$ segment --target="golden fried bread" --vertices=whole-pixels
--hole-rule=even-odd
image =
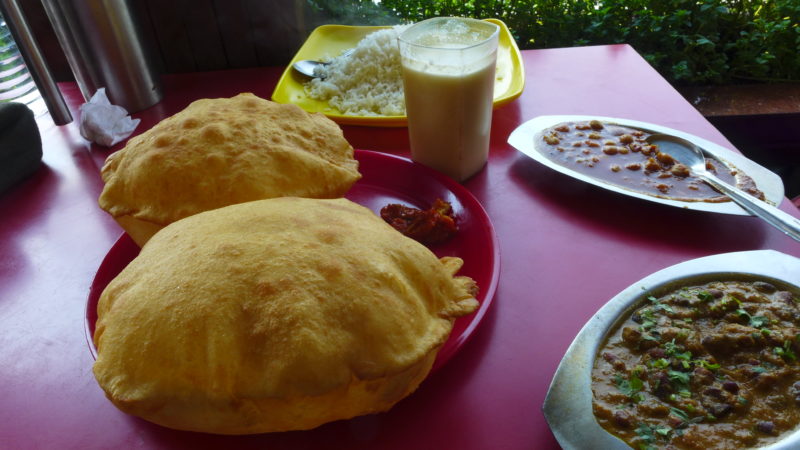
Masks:
[[[475,283],[469,277],[455,276],[463,261],[455,257],[438,259],[429,249],[396,231],[369,210],[345,199],[276,198],[234,205],[194,215],[161,229],[101,294],[94,342],[99,353],[93,371],[109,399],[121,410],[171,428],[225,434],[241,434],[308,429],[327,422],[386,410],[415,390],[431,368],[438,351],[449,335],[455,318],[471,312],[477,307]]]
[[[102,170],[105,187],[99,199],[100,206],[112,215],[140,246],[165,225],[196,213],[242,202],[285,196],[320,198],[339,198],[359,179],[358,164],[353,158],[353,149],[345,139],[339,126],[321,114],[310,114],[292,104],[279,104],[245,93],[232,98],[206,99],[195,101],[179,113],[162,121],[146,132],[131,139],[123,149],[109,156]]]

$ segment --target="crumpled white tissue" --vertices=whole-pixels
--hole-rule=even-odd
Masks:
[[[89,101],[80,106],[80,134],[88,140],[103,146],[110,147],[130,136],[140,122],[140,119],[131,119],[127,112],[123,107],[111,104],[105,92],[105,88],[99,88]]]

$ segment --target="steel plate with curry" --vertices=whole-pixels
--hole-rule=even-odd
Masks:
[[[796,428],[800,420],[800,300],[796,288],[768,280],[727,280],[685,286],[658,297],[648,296],[644,304],[625,316],[598,351],[592,371],[593,410],[598,424],[636,449],[722,449],[763,446],[780,440]]]
[[[716,203],[730,201],[728,197],[720,193],[691,173],[688,167],[673,159],[669,154],[660,152],[658,146],[648,143],[646,139],[650,134],[643,130],[593,120],[574,122],[564,122],[548,128],[541,133],[538,144],[543,154],[556,163],[613,185],[661,198],[684,201]],[[765,196],[757,187],[752,178],[736,168],[707,155],[707,169],[729,184],[733,185],[764,201]]]

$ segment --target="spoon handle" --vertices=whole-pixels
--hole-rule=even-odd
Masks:
[[[777,208],[750,195],[720,180],[713,175],[707,172],[701,172],[700,177],[719,190],[727,195],[731,198],[744,209],[754,215],[761,218],[787,235],[800,242],[800,220],[782,211]]]

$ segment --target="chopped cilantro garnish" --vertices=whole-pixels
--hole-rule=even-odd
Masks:
[[[640,331],[647,331],[652,328],[656,326],[657,324],[654,320],[646,319],[645,319],[641,325],[639,326]]]
[[[662,310],[668,313],[674,313],[674,311],[671,306],[660,302],[656,298],[651,296],[647,299],[654,303],[654,309],[653,307],[654,312],[661,310]]]
[[[747,319],[748,325],[754,328],[761,328],[765,326],[770,323],[769,319],[763,316],[752,316],[743,309],[740,308],[735,311],[740,316],[738,317],[743,317]]]
[[[679,360],[683,360],[687,361],[691,359],[692,355],[690,351],[681,352],[682,347],[675,343],[675,338],[670,342],[665,343],[663,347],[665,351],[666,356],[673,357]]]
[[[644,386],[643,382],[636,374],[632,374],[628,380],[619,375],[615,377],[616,384],[619,390],[625,395],[630,398],[635,402],[638,402],[644,400],[643,394],[641,392]]]
[[[775,354],[785,359],[796,360],[797,358],[791,347],[791,341],[787,339],[784,343],[783,347],[774,347],[773,350]]]
[[[656,360],[651,360],[650,363],[651,367],[658,369],[663,369],[669,366],[669,360],[668,360],[664,358],[660,358]]]
[[[675,312],[674,311],[671,306],[664,304],[659,304],[656,308],[664,311],[670,314],[672,314]]]
[[[684,372],[672,370],[668,370],[667,374],[670,381],[679,386],[688,386],[690,379],[690,375],[688,372]]]
[[[677,350],[678,349],[678,345],[676,344],[674,339],[669,342],[665,343],[663,347],[667,356],[672,356]]]
[[[679,408],[671,407],[670,410],[670,414],[675,417],[681,420],[683,422],[675,428],[676,433],[681,432],[681,429],[685,428],[690,425],[702,422],[705,418],[702,416],[691,418],[688,413]],[[686,405],[689,410],[693,412],[695,409],[690,405]]]
[[[703,367],[710,370],[717,370],[720,368],[720,364],[715,363],[711,363],[705,360],[699,359],[697,360],[691,361],[696,365]]]
[[[712,295],[706,291],[701,291],[696,294],[699,299],[703,301],[709,301],[713,299]]]
[[[656,442],[659,437],[663,440],[667,440],[672,432],[673,431],[671,427],[667,426],[652,427],[646,423],[642,422],[637,427],[636,432],[642,440],[643,442],[638,445],[641,450],[647,450],[656,449]]]
[[[642,335],[642,339],[645,340],[657,342],[660,342],[660,334],[654,331],[647,334]]]
[[[659,435],[663,437],[667,437],[670,433],[672,430],[672,428],[668,426],[662,426],[654,429],[655,432]]]
[[[639,435],[643,442],[639,446],[639,450],[649,450],[657,448],[654,444],[656,442],[656,438],[653,430],[650,426],[645,423],[641,423],[636,429],[636,433]]]
[[[686,412],[678,408],[671,407],[670,412],[671,414],[685,422],[690,420],[690,418]]]

